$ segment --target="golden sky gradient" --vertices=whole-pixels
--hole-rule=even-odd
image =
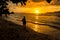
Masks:
[[[6,7],[8,7],[10,12],[13,12],[11,11],[18,13],[24,12],[25,13],[35,13],[36,10],[39,10],[39,13],[44,13],[49,12],[60,11],[60,4],[59,6],[60,2],[60,0],[58,3],[56,0],[52,0],[51,3],[47,3],[46,0],[38,0],[41,2],[35,1],[33,2],[32,0],[28,0],[26,3],[26,6],[21,6],[21,4],[19,2],[17,5],[12,3],[11,1],[7,3],[10,4]]]

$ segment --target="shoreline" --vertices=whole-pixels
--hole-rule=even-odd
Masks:
[[[51,39],[52,40],[52,38],[54,39],[54,38],[49,36],[41,33],[38,33],[29,28],[28,27],[27,31],[23,29],[23,26],[13,23],[13,22],[2,19],[1,18],[0,16],[0,38],[1,38],[0,40],[2,40],[2,39],[5,40],[12,40],[11,38],[15,39],[14,40],[18,40],[16,39],[21,40],[37,40],[38,39],[45,40]],[[17,37],[18,35],[18,39]],[[12,35],[11,36],[11,34],[12,34]],[[36,38],[35,39],[35,37],[36,37]],[[48,39],[46,39],[46,38],[47,38]]]

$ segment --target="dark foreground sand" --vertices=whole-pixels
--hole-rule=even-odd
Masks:
[[[32,30],[33,29],[26,28],[26,29],[25,31],[24,26],[19,25],[9,21],[7,21],[0,17],[0,40],[60,40],[56,38],[54,38],[51,36],[46,35],[44,34],[38,33]]]

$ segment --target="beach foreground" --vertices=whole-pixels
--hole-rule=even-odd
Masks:
[[[0,17],[0,40],[59,40],[59,39],[52,37],[52,36],[40,33],[38,33],[29,28],[26,28],[26,30],[24,30],[23,26],[13,23],[14,22],[3,20],[5,19]]]

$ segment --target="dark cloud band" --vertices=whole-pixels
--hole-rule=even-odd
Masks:
[[[40,2],[44,0],[42,0],[31,0],[34,2]]]

